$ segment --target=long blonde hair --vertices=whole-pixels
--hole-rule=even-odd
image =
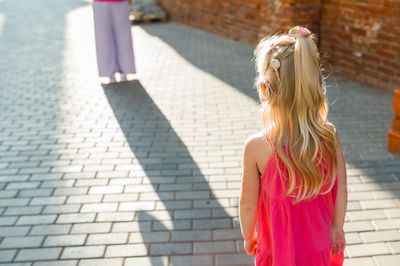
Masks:
[[[263,101],[262,116],[267,135],[273,147],[275,159],[280,159],[288,170],[286,195],[295,198],[295,203],[300,201],[314,198],[318,195],[328,193],[334,185],[337,171],[336,144],[335,133],[326,127],[335,127],[327,121],[328,105],[324,96],[325,86],[321,71],[319,53],[314,41],[315,36],[310,33],[307,37],[303,36],[294,37],[287,35],[277,35],[262,39],[255,50],[257,75],[256,84],[264,83],[266,85],[267,97]],[[278,59],[280,64],[278,69],[270,63],[274,59]],[[284,149],[285,143],[289,147],[290,155]],[[282,169],[278,168],[282,176]]]

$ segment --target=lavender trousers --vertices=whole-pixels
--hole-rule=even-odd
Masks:
[[[127,1],[117,2],[106,2],[94,1],[93,5],[94,22],[96,51],[99,77],[112,77],[117,72],[121,72],[125,74],[132,73],[136,73],[131,32],[131,25],[129,18],[130,9]]]

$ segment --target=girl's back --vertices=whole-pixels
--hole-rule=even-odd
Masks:
[[[329,265],[329,252],[331,248],[331,222],[333,217],[337,188],[337,180],[331,190],[327,193],[323,195],[319,195],[313,199],[300,201],[299,203],[293,204],[294,198],[286,195],[288,183],[286,177],[288,176],[288,172],[281,160],[274,155],[270,155],[265,168],[260,178],[258,231],[256,265],[278,265],[317,266]],[[290,157],[290,149],[285,147],[285,151]],[[277,168],[280,167],[281,171]]]

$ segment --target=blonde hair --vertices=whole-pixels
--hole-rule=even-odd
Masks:
[[[295,38],[288,35],[277,35],[262,39],[255,50],[257,76],[256,81],[257,85],[263,82],[267,88],[267,97],[263,101],[262,116],[267,135],[272,145],[276,162],[279,157],[288,171],[286,196],[296,197],[294,203],[305,200],[314,198],[320,194],[328,193],[334,185],[336,177],[337,166],[335,133],[328,129],[328,125],[335,128],[327,121],[328,105],[324,95],[325,87],[322,76],[318,50],[314,40],[315,36],[310,33],[307,37],[298,36]],[[272,59],[278,59],[280,63],[279,69],[275,70],[276,66],[271,65]],[[283,144],[287,144],[291,154],[286,153]],[[283,169],[278,168],[282,177]]]

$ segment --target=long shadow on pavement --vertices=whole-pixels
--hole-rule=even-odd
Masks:
[[[123,83],[103,85],[105,94],[123,133],[134,155],[144,172],[151,184],[159,199],[155,198],[150,200],[157,200],[155,211],[147,209],[143,210],[137,209],[135,220],[140,223],[142,238],[145,243],[158,242],[150,246],[149,256],[172,255],[190,255],[194,253],[191,242],[212,240],[212,230],[219,228],[232,229],[232,219],[215,198],[206,178],[202,173],[187,148],[162,112],[156,105],[139,81],[132,81]],[[157,241],[152,237],[148,227],[149,220],[152,224],[150,231],[159,233]],[[153,264],[160,263],[161,258],[153,257],[151,259]],[[160,244],[160,241],[169,243]],[[210,260],[209,265],[213,264]]]

